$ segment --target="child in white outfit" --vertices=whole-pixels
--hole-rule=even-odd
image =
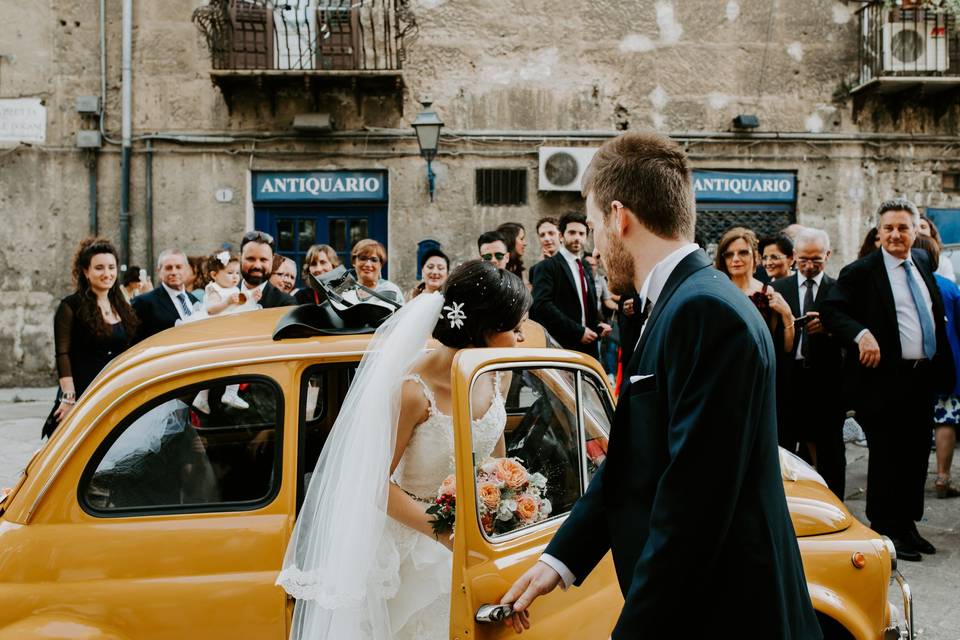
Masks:
[[[239,257],[227,251],[223,251],[209,258],[206,266],[212,281],[205,288],[203,311],[193,316],[200,318],[229,314],[250,309],[243,294],[239,291],[240,273]],[[227,385],[221,400],[225,405],[239,409],[249,409],[249,404],[238,396],[239,385]],[[193,406],[205,413],[210,413],[208,390],[205,389],[198,393],[193,402]]]

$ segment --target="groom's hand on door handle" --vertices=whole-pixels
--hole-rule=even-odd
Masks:
[[[558,586],[562,580],[560,574],[548,565],[538,561],[519,578],[508,591],[501,600],[501,604],[511,604],[515,614],[506,619],[505,623],[512,626],[517,633],[522,633],[524,629],[530,629],[528,608],[535,599],[550,592]]]

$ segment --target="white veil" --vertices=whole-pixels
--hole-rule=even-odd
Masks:
[[[395,553],[384,540],[390,467],[394,453],[401,380],[422,353],[442,310],[442,294],[422,294],[399,310],[377,330],[363,358],[318,461],[275,584],[297,599],[290,639],[295,640],[331,640],[390,637],[391,631],[386,602],[396,591],[396,577],[389,575],[390,553]]]

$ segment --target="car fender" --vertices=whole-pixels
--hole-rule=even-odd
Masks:
[[[33,616],[26,618],[0,629],[0,640],[133,640],[114,629],[79,618],[63,615],[48,614]]]
[[[855,638],[859,640],[864,640],[875,638],[877,633],[876,625],[871,623],[870,619],[857,603],[832,589],[820,584],[808,582],[809,593],[815,609],[818,613],[831,618],[841,625]]]

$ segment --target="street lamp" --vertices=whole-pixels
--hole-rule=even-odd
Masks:
[[[420,102],[424,109],[419,112],[412,124],[416,134],[421,156],[427,161],[427,168],[428,186],[431,203],[434,199],[435,183],[435,175],[432,169],[432,161],[436,156],[439,140],[440,132],[444,124],[434,110],[430,110],[433,101],[425,100]]]

